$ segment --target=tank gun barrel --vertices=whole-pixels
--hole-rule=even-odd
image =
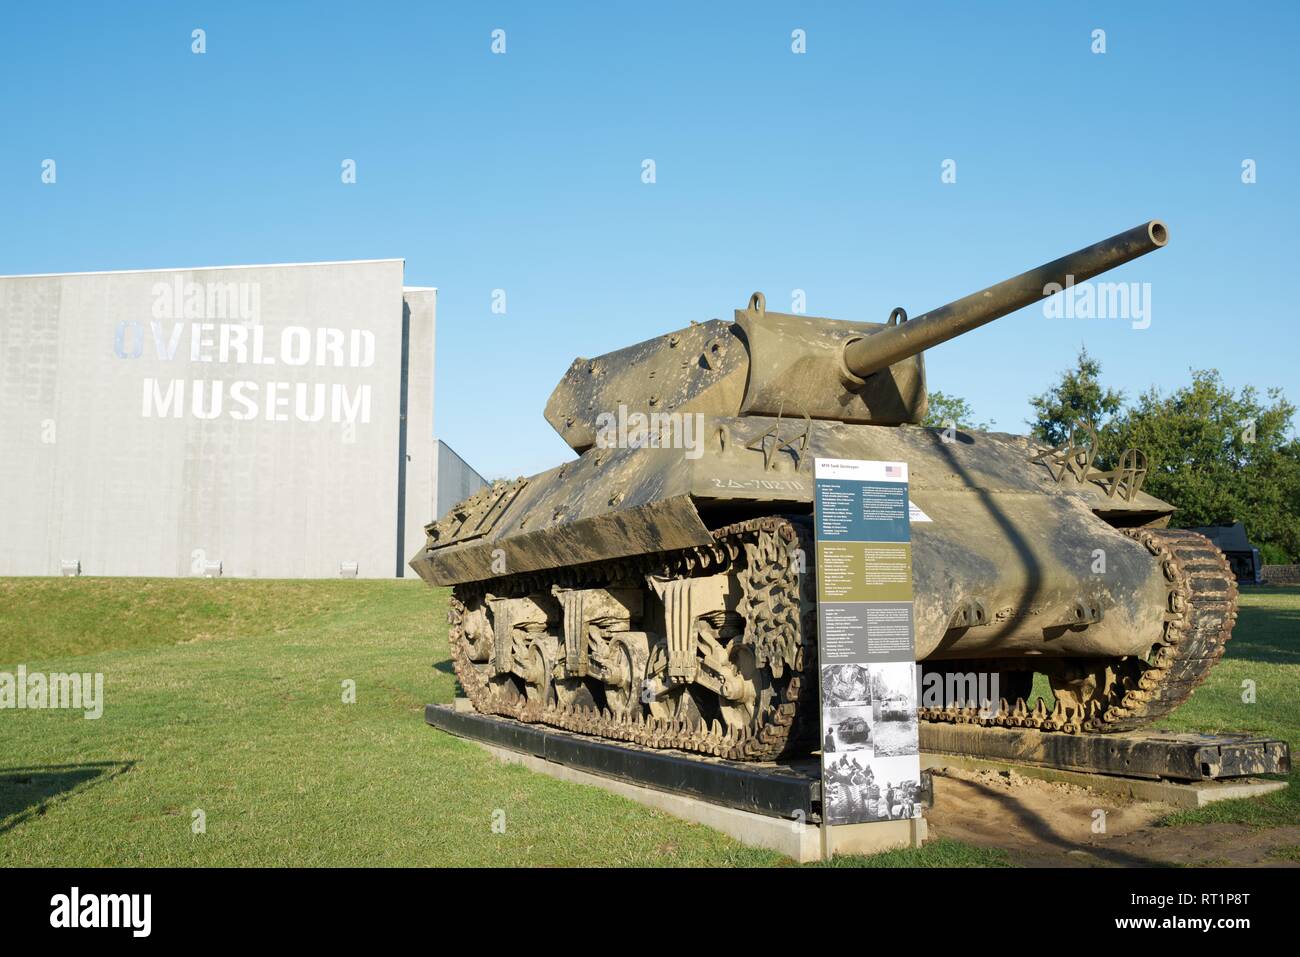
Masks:
[[[1168,240],[1167,228],[1160,220],[1152,220],[904,322],[897,323],[868,336],[849,340],[843,349],[844,369],[862,379],[933,346],[965,333],[1050,295],[1071,283],[1082,282],[1165,245]]]

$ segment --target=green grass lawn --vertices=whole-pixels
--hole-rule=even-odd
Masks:
[[[1300,753],[1300,586],[1267,586],[1242,589],[1238,622],[1224,658],[1190,700],[1163,723],[1178,731],[1240,731],[1272,736],[1289,742],[1293,755]],[[1300,824],[1300,769],[1289,775],[1291,787],[1260,799],[1223,802],[1170,815],[1163,823],[1170,825],[1193,823],[1232,822],[1268,826]],[[1243,701],[1248,682],[1253,684],[1254,703]]]
[[[1241,589],[1238,621],[1224,657],[1187,702],[1157,726],[1174,731],[1241,732],[1264,735],[1287,741],[1294,754],[1300,753],[1300,586],[1254,586]],[[1202,808],[1172,813],[1160,823],[1167,825],[1226,822],[1265,826],[1300,825],[1300,768],[1286,778],[1292,786],[1259,799],[1218,802]],[[1052,700],[1045,680],[1040,677],[1035,683],[1035,694]],[[1254,702],[1245,701],[1249,682],[1253,684]]]
[[[423,704],[452,698],[455,685],[439,635],[445,634],[446,595],[415,582],[80,579],[0,579],[0,671],[102,672],[105,681],[103,717],[88,721],[77,711],[0,711],[0,865],[778,865],[786,860],[605,793],[496,763],[475,746],[434,731],[422,723]],[[1244,595],[1242,621],[1228,660],[1178,716],[1177,726],[1258,731],[1282,736],[1297,746],[1300,659],[1294,647],[1300,619],[1300,589],[1273,589]],[[837,860],[837,865],[932,866],[1004,864],[1002,854],[938,840],[919,850]],[[1219,806],[1177,818],[1283,823],[1300,821],[1294,796]],[[1257,704],[1241,704],[1239,686],[1246,677],[1257,683]],[[356,703],[344,703],[344,682],[355,682]],[[207,833],[193,833],[195,811],[203,812]]]
[[[768,864],[780,859],[607,794],[495,763],[477,747],[429,729],[421,720],[424,703],[452,699],[455,679],[431,635],[445,629],[446,595],[415,582],[190,581],[113,579],[5,581],[0,602],[0,670],[99,671],[105,675],[104,717],[92,721],[72,711],[2,711],[0,720],[0,865],[359,865]],[[356,682],[356,704],[344,703],[343,681]],[[205,815],[206,834],[192,833],[195,810]]]

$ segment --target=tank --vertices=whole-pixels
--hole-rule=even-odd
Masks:
[[[864,718],[857,716],[851,716],[833,723],[833,731],[835,740],[840,747],[863,747],[871,744],[870,726]]]
[[[890,697],[882,699],[879,710],[880,718],[887,721],[900,720],[905,720],[909,717],[908,710],[909,702],[903,697]],[[978,691],[975,698],[978,700]]]
[[[1098,469],[1096,437],[1084,422],[1060,449],[1013,434],[923,427],[927,404],[924,351],[1167,244],[1165,224],[1151,221],[916,317],[896,308],[884,323],[854,322],[771,312],[758,292],[731,319],[693,323],[605,355],[575,360],[550,397],[544,417],[578,455],[534,477],[494,482],[427,526],[427,540],[410,564],[427,583],[452,587],[449,628],[452,661],[462,689],[477,710],[652,748],[673,748],[737,760],[773,760],[819,747],[815,551],[812,535],[813,457],[908,462],[911,500],[930,520],[912,523],[915,640],[927,687],[952,688],[987,675],[979,693],[922,695],[916,704],[920,720],[970,722],[1066,733],[1127,731],[1156,720],[1184,701],[1221,655],[1236,616],[1236,588],[1226,559],[1204,536],[1167,527],[1175,507],[1142,491],[1148,463],[1138,449],[1105,457],[1117,467]],[[1051,684],[1053,707],[1028,699],[1036,673]]]

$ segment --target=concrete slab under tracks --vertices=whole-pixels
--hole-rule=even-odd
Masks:
[[[887,821],[830,827],[826,835],[821,834],[819,764],[815,758],[791,763],[743,763],[601,741],[555,729],[476,713],[458,700],[454,706],[427,705],[426,723],[476,743],[499,760],[570,782],[594,786],[688,821],[711,827],[747,845],[776,851],[801,863],[820,861],[825,854],[865,854],[920,845],[926,837],[925,819]]]

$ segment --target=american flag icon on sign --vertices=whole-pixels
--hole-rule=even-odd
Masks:
[[[885,474],[887,478],[902,478],[902,470],[900,465],[885,465]]]

